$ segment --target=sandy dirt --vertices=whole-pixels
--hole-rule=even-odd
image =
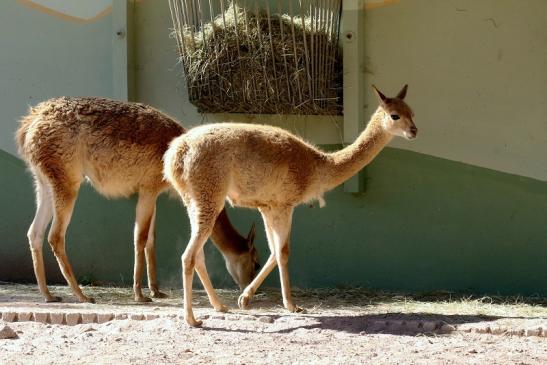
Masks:
[[[251,309],[246,311],[236,309],[237,291],[219,290],[220,296],[232,310],[226,314],[215,313],[207,304],[207,299],[203,292],[196,291],[195,305],[197,317],[205,320],[202,328],[188,328],[180,318],[182,311],[180,291],[170,291],[170,298],[143,304],[132,304],[130,288],[84,288],[99,301],[96,305],[76,303],[65,287],[52,287],[53,295],[63,295],[65,303],[43,304],[34,286],[0,285],[0,312],[65,313],[109,313],[136,317],[153,314],[159,318],[147,320],[123,319],[101,323],[78,324],[73,326],[27,322],[0,322],[0,328],[7,325],[17,332],[18,338],[0,340],[0,364],[149,364],[195,363],[254,364],[274,363],[279,364],[359,364],[363,363],[386,364],[547,364],[547,337],[543,337],[547,324],[547,307],[542,299],[457,297],[449,293],[415,296],[374,292],[360,289],[294,290],[295,301],[308,310],[306,314],[289,314],[282,308],[279,289],[267,289],[256,296]]]

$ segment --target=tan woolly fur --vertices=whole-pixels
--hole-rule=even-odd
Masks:
[[[142,294],[141,286],[143,266],[146,259],[148,282],[152,297],[161,297],[156,278],[155,233],[156,202],[158,195],[171,186],[163,177],[163,156],[171,140],[185,133],[185,129],[170,117],[151,107],[142,104],[122,102],[99,98],[74,98],[64,97],[45,101],[30,109],[29,114],[22,118],[16,137],[20,155],[28,165],[35,182],[37,207],[35,217],[28,231],[28,238],[32,255],[35,274],[41,294],[47,302],[62,300],[52,295],[47,288],[42,251],[43,240],[47,227],[51,221],[48,240],[65,278],[76,296],[83,302],[93,302],[93,298],[84,295],[77,282],[65,251],[65,233],[70,221],[80,186],[86,177],[98,192],[107,197],[127,197],[133,194],[138,194],[134,232],[135,263],[134,268],[134,292],[136,301],[151,301]],[[241,236],[231,224],[225,211],[221,209],[213,228],[211,237],[224,256],[228,270],[238,285],[243,289],[256,274],[258,258],[253,244],[254,226],[247,238]]]
[[[289,243],[293,210],[297,205],[314,200],[323,201],[323,194],[347,180],[371,161],[394,136],[402,136],[408,139],[416,138],[417,129],[412,119],[413,112],[403,100],[407,90],[406,85],[395,98],[388,98],[375,88],[380,104],[366,128],[353,144],[337,152],[326,153],[284,130],[272,126],[229,123],[203,125],[190,130],[173,141],[165,155],[165,176],[179,193],[188,211],[192,231],[189,243],[182,256],[185,316],[187,323],[192,326],[199,326],[202,322],[195,319],[192,309],[192,278],[195,269],[207,292],[212,305],[216,310],[223,311],[227,310],[216,295],[204,267],[203,246],[212,231],[216,217],[223,208],[225,199],[235,206],[259,209],[263,219],[271,253],[265,265],[239,298],[239,308],[246,308],[250,300],[267,275],[278,265],[284,306],[292,312],[301,310],[292,302],[288,269]]]

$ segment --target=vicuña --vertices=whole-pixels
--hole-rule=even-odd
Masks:
[[[74,293],[83,302],[94,302],[93,298],[84,295],[77,282],[65,251],[65,234],[81,184],[86,176],[98,192],[108,197],[125,197],[138,193],[134,234],[134,293],[136,301],[151,301],[142,294],[141,283],[142,273],[145,257],[147,265],[148,283],[152,297],[163,297],[157,286],[154,243],[155,231],[156,202],[158,195],[170,186],[163,177],[163,157],[170,141],[186,132],[179,124],[158,110],[142,104],[121,102],[97,98],[68,98],[64,97],[43,102],[30,109],[29,114],[22,119],[16,137],[20,155],[26,161],[35,181],[37,211],[28,233],[35,274],[41,294],[47,302],[60,301],[60,297],[51,295],[47,287],[42,250],[44,235],[48,225],[52,221],[48,239],[63,274]],[[242,237],[231,224],[223,208],[216,212],[211,231],[213,240],[224,256],[228,270],[241,289],[251,282],[258,268],[258,259],[254,244],[254,225],[247,238]]]
[[[238,301],[240,308],[246,308],[254,293],[274,267],[278,264],[284,306],[292,312],[301,310],[292,302],[288,269],[290,231],[293,211],[297,205],[314,200],[323,201],[323,194],[350,178],[376,157],[394,136],[401,136],[411,140],[417,136],[417,129],[413,121],[413,112],[404,100],[407,90],[406,84],[395,98],[388,98],[374,87],[380,104],[365,129],[354,143],[339,151],[332,153],[326,153],[284,130],[270,126],[228,123],[203,125],[190,130],[173,141],[165,155],[164,174],[178,192],[187,208],[191,226],[191,237],[182,257],[185,316],[186,322],[192,326],[199,326],[202,322],[195,319],[192,309],[192,279],[195,268],[213,307],[219,311],[227,310],[217,296],[205,269],[203,246],[212,231],[218,215],[223,209],[225,199],[233,205],[258,209],[262,216],[271,253],[266,263],[255,279],[245,288]]]

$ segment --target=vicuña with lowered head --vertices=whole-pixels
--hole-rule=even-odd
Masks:
[[[314,200],[323,201],[323,194],[350,178],[371,161],[395,135],[411,139],[416,137],[417,129],[413,121],[413,112],[404,100],[407,90],[406,84],[395,98],[388,98],[374,87],[380,103],[366,128],[354,143],[339,151],[332,153],[326,153],[284,130],[269,126],[228,123],[203,125],[190,130],[172,142],[164,158],[165,175],[179,193],[187,208],[191,226],[191,238],[182,256],[185,316],[186,322],[192,326],[198,326],[202,323],[195,318],[192,309],[192,281],[195,268],[214,308],[219,311],[227,310],[215,293],[205,269],[203,246],[213,229],[216,217],[223,208],[225,199],[235,206],[257,208],[263,217],[269,246],[271,253],[266,263],[255,279],[245,288],[238,301],[240,307],[245,308],[260,285],[275,266],[279,265],[283,301],[285,308],[292,312],[301,310],[292,302],[288,270],[289,240],[293,210],[299,204]]]
[[[63,275],[79,300],[93,303],[93,299],[83,294],[77,282],[65,251],[65,233],[70,220],[81,183],[86,176],[98,192],[108,197],[124,197],[138,193],[134,234],[134,293],[136,302],[150,301],[142,294],[141,283],[143,266],[146,259],[149,288],[153,297],[163,297],[157,286],[154,243],[155,231],[156,202],[158,195],[169,187],[169,183],[164,180],[162,159],[170,141],[185,132],[184,128],[164,114],[153,108],[142,104],[121,102],[97,98],[58,98],[41,103],[31,110],[22,120],[16,136],[20,154],[26,162],[35,180],[37,208],[35,216],[28,233],[35,274],[41,293],[46,301],[60,301],[61,298],[51,295],[47,287],[42,252],[42,247],[45,231],[53,218],[48,238]],[[254,277],[258,267],[258,259],[254,244],[254,224],[247,238],[242,237],[231,224],[224,210],[220,209],[215,216],[212,228],[212,239],[224,256],[228,270],[238,285],[243,289]]]

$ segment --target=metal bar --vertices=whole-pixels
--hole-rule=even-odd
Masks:
[[[194,17],[192,14],[194,13],[193,9],[193,2],[184,1],[184,6],[182,8],[183,17],[185,18],[189,26],[191,37],[193,49],[194,51],[197,49],[195,41],[195,32]],[[193,86],[197,92],[197,99],[201,99],[201,85],[196,85],[198,86]],[[196,81],[195,77],[192,77],[193,81]]]
[[[344,144],[351,144],[359,135],[360,123],[364,118],[364,75],[360,66],[364,57],[362,47],[359,47],[361,33],[362,23],[360,22],[363,9],[363,1],[347,0],[343,0],[343,46],[344,80]],[[344,187],[345,191],[350,192],[357,192],[360,190],[359,181],[359,173],[357,175],[345,182]]]
[[[274,93],[276,96],[277,101],[279,101],[279,89],[276,70],[275,53],[276,50],[274,49],[272,37],[272,31],[271,18],[269,1],[266,5],[267,17],[269,32],[269,39],[270,43],[271,55],[273,71],[275,86],[275,91]]]
[[[322,100],[319,103],[321,107],[325,107],[326,90],[326,77],[328,77],[325,71],[326,58],[327,52],[328,43],[327,28],[327,0],[321,0],[321,5],[320,20],[321,24],[320,31],[321,36],[320,47],[319,71],[320,70],[319,86],[321,94],[320,96]]]
[[[189,97],[191,101],[196,99],[196,91],[189,73],[189,63],[191,63],[191,55],[187,48],[186,39],[184,35],[186,31],[189,27],[187,18],[185,9],[186,9],[186,5],[185,1],[174,1],[173,3],[176,17],[179,29],[178,30],[178,34],[181,40],[182,48],[183,46],[184,57],[180,57],[187,76],[186,80]]]
[[[297,73],[299,72],[298,69],[298,60],[296,43],[296,39],[294,25],[294,18],[292,6],[292,0],[289,0],[289,13],[291,20],[291,28],[293,43],[294,48],[294,52],[295,68]],[[298,90],[299,97],[299,101],[301,104],[303,100],[302,89],[300,83],[300,81],[298,75],[296,75],[297,86]]]
[[[286,56],[285,48],[281,50],[283,54],[284,66],[286,76],[288,99],[289,100],[294,104],[294,100],[292,98],[290,78],[289,78],[287,61]],[[284,44],[285,37],[284,35],[282,14],[281,7],[281,0],[277,0],[277,3],[279,22],[281,36],[283,41],[282,44]]]
[[[315,18],[316,6],[314,5],[315,1],[310,1],[309,15],[310,19],[310,47],[309,58],[311,62],[310,66],[311,72],[311,80],[310,99],[313,107],[315,96],[315,81],[316,77],[315,72],[315,57],[316,53],[314,41],[314,34],[316,30],[315,23]],[[305,35],[305,20],[304,22],[305,16],[302,10],[302,5],[301,8],[302,24],[304,31]]]
[[[313,102],[313,99],[311,82],[310,67],[309,54],[306,37],[306,30],[305,21],[302,3],[302,0],[299,0],[300,8],[300,14],[302,26],[302,34],[304,47],[304,51],[306,64],[306,70],[308,81],[308,86],[310,94],[310,102],[314,103]]]
[[[210,19],[212,30],[214,49],[216,60],[216,65],[217,75],[219,90],[222,91],[224,87],[223,88],[224,81],[221,76],[219,62],[219,53],[218,51],[219,43],[217,40],[215,32],[214,14],[214,10],[212,0],[208,0],[209,7]],[[220,96],[222,103],[224,100],[224,96],[222,92],[220,92]]]
[[[249,21],[247,11],[247,5],[246,0],[244,0],[243,6],[244,16],[244,23],[246,31],[248,43],[249,52],[250,54],[254,47],[254,44],[250,36]],[[257,90],[256,81],[254,77],[251,78],[251,83],[253,90],[254,101],[258,99],[258,95]]]
[[[182,57],[183,53],[183,48],[181,42],[181,38],[179,34],[180,26],[177,21],[175,13],[174,4],[172,3],[176,0],[169,0],[168,2],[173,25],[173,29],[175,34],[175,40],[176,40],[179,57]]]
[[[331,34],[332,38],[331,45],[331,61],[330,65],[329,74],[334,75],[335,68],[337,63],[339,59],[339,31],[341,15],[341,0],[334,0],[334,5],[332,15],[332,27]],[[333,81],[335,79],[331,79],[331,86]]]
[[[178,0],[169,0],[169,6],[174,28],[175,37],[177,44],[179,55],[179,60],[182,65],[185,74],[188,79],[188,71],[186,63],[188,63],[184,59],[186,52],[185,44],[183,34],[182,35],[183,30],[182,28],[183,26],[180,20],[178,12]],[[187,88],[189,86],[187,81]]]
[[[261,18],[260,16],[258,0],[255,0],[255,12],[257,27],[257,31],[259,42],[259,43],[262,47],[263,41],[262,36],[260,20]],[[264,62],[262,67],[263,71],[263,75],[265,87],[266,100],[268,100],[270,96],[269,89],[270,87],[266,69],[266,55],[264,54],[265,57]]]
[[[318,30],[319,39],[318,44],[318,72],[317,71],[316,81],[318,93],[316,103],[320,109],[323,105],[325,103],[321,100],[325,97],[324,90],[324,82],[325,74],[323,71],[323,67],[326,50],[325,31],[325,13],[324,15],[326,5],[324,0],[319,0],[319,14],[318,19],[319,23]]]
[[[197,4],[197,10],[199,18],[199,22],[201,30],[202,37],[203,43],[203,50],[208,53],[208,49],[207,42],[205,32],[205,21],[201,5],[201,1],[197,0],[196,0]],[[210,96],[212,95],[210,77],[210,70],[208,67],[207,72],[204,68],[200,73],[205,81]]]
[[[232,2],[233,11],[234,15],[235,26],[234,29],[236,37],[236,43],[238,58],[239,67],[239,71],[241,79],[241,85],[243,88],[244,77],[243,70],[243,66],[241,60],[240,48],[240,44],[238,28],[238,24],[237,9],[235,9],[239,6],[234,2]],[[246,101],[246,98],[244,93],[242,93],[243,97],[243,100]]]
[[[334,45],[332,57],[333,57],[333,61],[331,67],[330,74],[333,74],[339,50],[338,47],[340,40],[340,27],[342,8],[342,1],[346,0],[336,0],[337,2],[335,7],[334,20],[333,35],[335,36],[335,40],[332,44]]]
[[[220,4],[221,11],[223,24],[225,30],[227,30],[226,21],[226,16],[225,14],[226,12],[224,4],[224,0],[219,0]],[[231,97],[234,99],[235,93],[234,87],[235,74],[231,72],[231,77],[232,77],[231,81],[231,85],[230,89],[232,93]],[[230,63],[232,63],[233,57],[233,52],[229,52],[230,58]]]

